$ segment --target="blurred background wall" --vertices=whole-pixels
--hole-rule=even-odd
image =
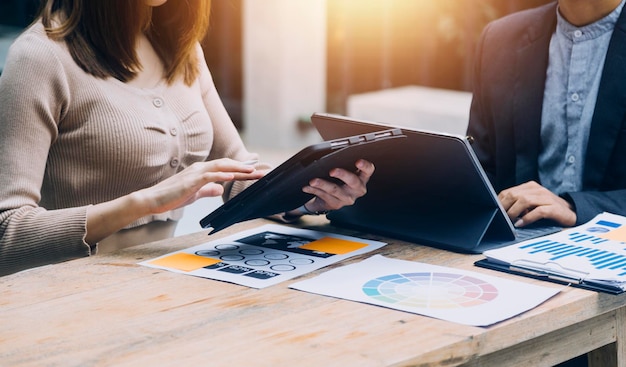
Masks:
[[[510,13],[551,2],[544,0],[328,0],[328,85],[327,106],[329,110],[340,113],[345,112],[346,97],[351,94],[412,84],[440,88],[469,91],[471,87],[471,65],[476,42],[484,26],[490,21]]]
[[[212,0],[211,31],[204,43],[208,64],[225,105],[236,125],[254,145],[270,145],[278,147],[302,146],[313,139],[307,119],[312,112],[346,113],[348,100],[351,95],[412,85],[466,92],[471,90],[471,69],[475,44],[485,23],[507,14],[547,3],[552,0],[262,0]],[[39,4],[39,0],[0,0],[0,61],[5,56],[8,43],[31,21]]]

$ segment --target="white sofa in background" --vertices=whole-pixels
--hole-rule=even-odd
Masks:
[[[347,115],[354,118],[433,131],[443,132],[464,135],[466,132],[472,95],[470,92],[459,91],[418,86],[405,86],[349,96],[347,103]]]

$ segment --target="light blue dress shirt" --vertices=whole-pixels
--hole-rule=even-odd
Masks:
[[[549,50],[549,62],[543,104],[541,130],[541,150],[539,156],[539,177],[542,185],[554,193],[558,194],[581,191],[585,156],[589,133],[605,59],[613,29],[619,17],[626,0],[623,0],[613,12],[597,22],[581,27],[576,27],[565,20],[557,10],[557,23],[556,30],[551,39]]]

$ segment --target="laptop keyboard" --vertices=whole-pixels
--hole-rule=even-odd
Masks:
[[[519,242],[549,234],[554,233],[562,229],[561,227],[555,226],[545,226],[541,227],[516,228],[515,230],[516,240],[513,242]]]
[[[517,243],[557,232],[563,229],[562,227],[554,226],[540,226],[536,227],[530,227],[516,228],[514,231],[516,238],[510,241],[504,241],[484,239],[474,250],[474,252],[481,253],[487,250],[513,245]]]

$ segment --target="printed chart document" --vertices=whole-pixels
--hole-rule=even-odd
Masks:
[[[390,308],[463,324],[475,326],[487,326],[520,314],[539,305],[559,292],[560,288],[539,286],[505,279],[474,272],[410,261],[386,258],[380,255],[375,255],[363,261],[331,270],[316,277],[292,284],[293,289]]]
[[[478,261],[475,265],[489,268],[575,286],[583,288],[617,294],[626,291],[626,217],[603,212],[585,224],[564,230],[557,233],[505,247],[484,252],[486,259]]]
[[[387,243],[328,233],[269,224],[226,237],[139,263],[144,266],[168,270],[173,272],[229,282],[254,288],[264,288],[307,273],[351,257],[381,248]]]

